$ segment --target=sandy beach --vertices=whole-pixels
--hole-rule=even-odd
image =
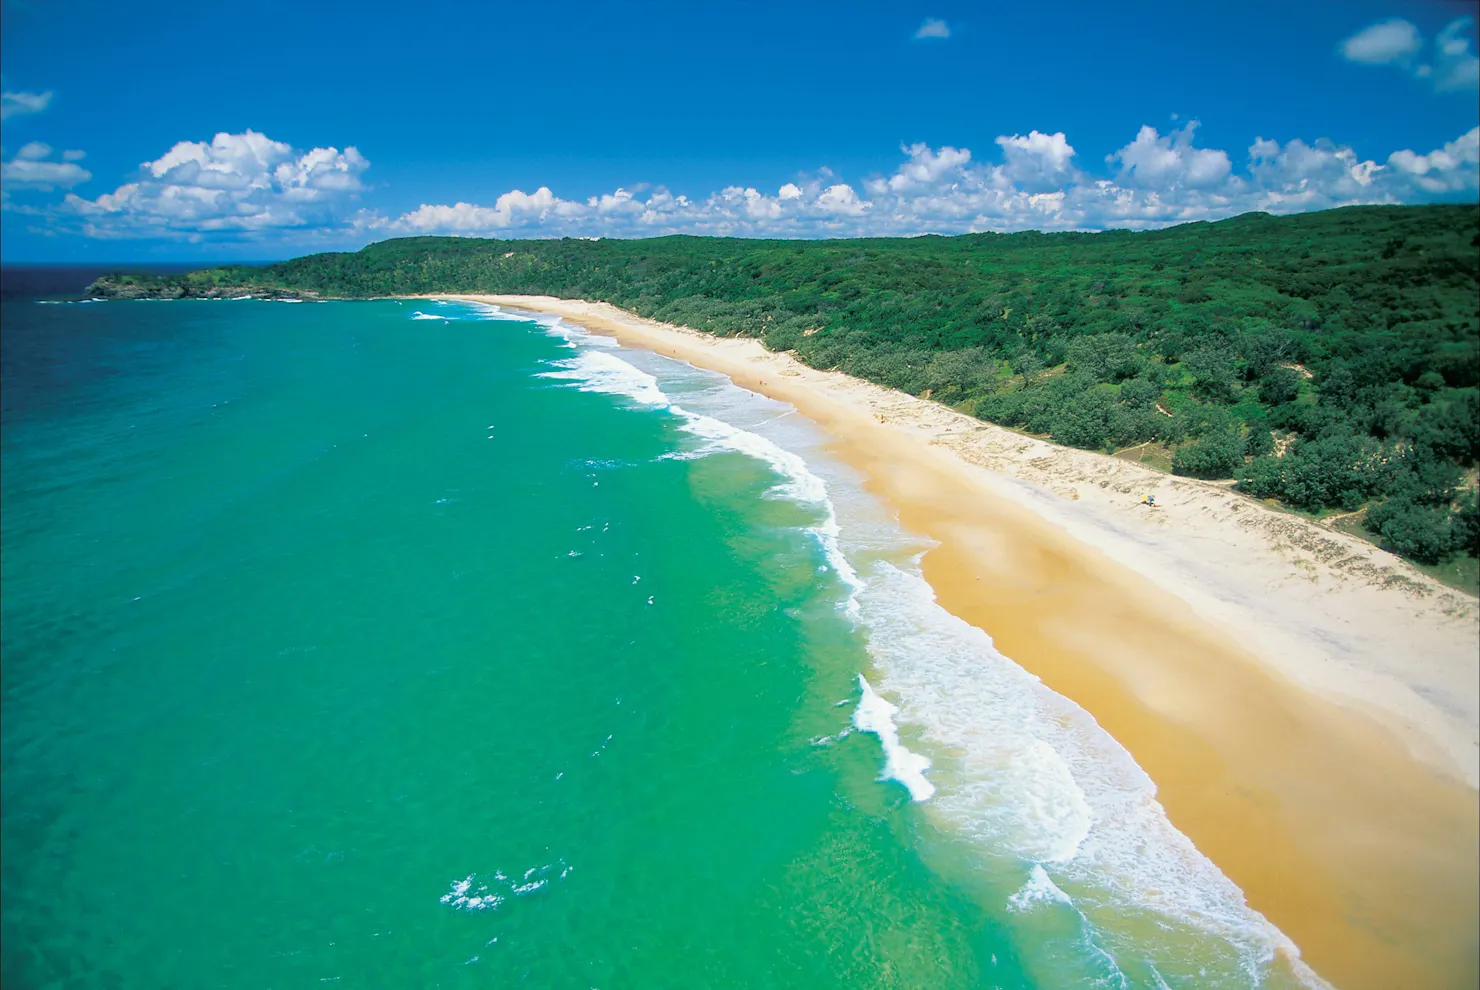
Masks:
[[[938,542],[922,565],[943,606],[989,632],[1004,653],[1092,714],[1149,773],[1172,822],[1246,892],[1250,903],[1290,936],[1316,971],[1340,988],[1474,986],[1480,890],[1480,674],[1480,612],[1475,601],[1366,543],[1236,494],[1225,486],[1173,477],[1101,454],[1067,449],[989,425],[935,404],[766,351],[757,340],[720,338],[635,317],[606,304],[521,296],[457,296],[552,315],[727,375],[740,385],[792,404],[831,435],[837,455],[857,468],[907,529]],[[1150,493],[1159,507],[1139,504]]]

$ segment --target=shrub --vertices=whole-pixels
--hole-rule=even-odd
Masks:
[[[1281,366],[1276,366],[1265,373],[1260,381],[1259,393],[1260,401],[1270,405],[1278,405],[1292,401],[1298,396],[1301,380],[1299,374],[1292,369]]]
[[[1243,463],[1244,444],[1240,435],[1231,428],[1225,428],[1178,447],[1174,453],[1172,465],[1174,473],[1202,478],[1227,478],[1233,476],[1235,469]]]
[[[1474,492],[1467,501],[1451,516],[1453,531],[1453,545],[1456,550],[1462,550],[1472,556],[1480,557],[1480,500]]]
[[[1083,393],[1060,406],[1051,419],[1051,429],[1054,440],[1067,445],[1087,449],[1098,449],[1106,446],[1111,436],[1109,417],[1112,407],[1112,399],[1103,388],[1095,388]]]
[[[1091,336],[1079,337],[1069,343],[1066,350],[1067,360],[1072,369],[1083,372],[1099,382],[1117,382],[1135,376],[1142,362],[1131,337],[1120,333],[1105,333]]]
[[[1239,471],[1237,488],[1257,498],[1278,498],[1283,494],[1284,488],[1283,468],[1279,459],[1269,456],[1259,456],[1247,464]]]
[[[1236,376],[1234,355],[1227,348],[1214,345],[1205,345],[1190,352],[1183,357],[1184,368],[1193,378],[1195,394],[1208,401],[1224,402],[1230,397]]]
[[[1397,554],[1430,564],[1440,563],[1455,547],[1455,534],[1446,511],[1420,505],[1401,495],[1387,500],[1369,510],[1366,519],[1367,528],[1379,536],[1384,546]]]

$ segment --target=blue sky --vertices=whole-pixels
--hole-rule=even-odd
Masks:
[[[1151,2],[1030,4],[745,2],[469,3],[157,2],[128,9],[88,0],[5,1],[0,46],[4,100],[0,252],[5,260],[280,258],[416,232],[512,236],[641,236],[673,232],[812,237],[999,229],[1143,227],[1264,209],[1282,213],[1356,202],[1475,201],[1478,192],[1475,3],[1289,0],[1231,5]]]

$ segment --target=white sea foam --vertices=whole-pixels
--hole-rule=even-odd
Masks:
[[[574,349],[578,347],[609,349],[621,349],[621,344],[613,338],[593,333],[575,325],[564,322],[561,317],[548,314],[529,312],[509,312],[496,304],[475,301],[466,303],[478,319],[486,321],[507,321],[538,325],[547,334],[560,340],[569,348]]]
[[[474,315],[480,320],[487,321],[530,322],[530,318],[515,314],[510,314],[505,312],[497,305],[473,302],[475,303],[467,303]]]
[[[767,494],[813,506],[824,514],[823,520],[811,528],[831,568],[850,591],[843,608],[851,615],[857,614],[857,594],[862,584],[838,542],[840,529],[826,483],[808,468],[806,460],[762,436],[710,416],[692,412],[674,403],[659,385],[656,378],[608,350],[581,350],[576,356],[554,362],[558,370],[541,373],[540,377],[575,382],[580,390],[622,396],[649,407],[666,410],[678,417],[681,429],[704,442],[702,446],[682,456],[701,456],[721,452],[736,452],[764,462],[783,479]],[[550,324],[552,331],[573,341],[579,335],[563,324]]]
[[[849,594],[842,606],[851,617],[858,614],[858,593],[864,586],[839,544],[840,529],[834,504],[829,497],[826,483],[809,469],[806,460],[758,434],[738,428],[717,419],[672,407],[684,417],[682,429],[708,442],[696,453],[703,454],[725,451],[737,452],[766,463],[784,480],[770,491],[770,495],[808,504],[822,511],[824,519],[810,529],[817,539],[830,568],[848,588]]]
[[[1028,910],[1037,905],[1049,903],[1070,904],[1072,900],[1053,881],[1041,864],[1034,863],[1031,869],[1029,878],[1018,891],[1009,897],[1008,904],[1011,909],[1019,911]]]
[[[952,760],[953,786],[941,794],[942,810],[962,830],[1031,862],[1057,862],[1073,857],[1090,828],[1092,811],[1069,765],[1050,741],[1058,713],[1043,710],[1051,694],[1031,675],[996,652],[988,635],[939,608],[925,579],[880,560],[870,570],[862,601],[862,622],[868,632],[870,656],[884,676],[880,685],[901,699],[905,720],[922,728],[926,740],[961,754]]]
[[[513,881],[500,870],[484,875],[472,874],[451,883],[448,891],[439,898],[440,903],[460,911],[481,911],[496,910],[507,901],[509,896],[527,896],[546,888],[552,880],[561,880],[568,876],[572,869],[562,858],[552,863],[529,868],[518,881]]]
[[[1007,901],[1016,910],[1061,897],[1085,920],[1087,947],[1113,963],[1113,955],[1130,952],[1152,964],[1177,961],[1157,959],[1156,947],[1117,932],[1115,920],[1141,916],[1157,927],[1199,931],[1225,943],[1239,979],[1233,984],[1207,977],[1204,986],[1258,984],[1280,949],[1307,985],[1324,985],[1301,963],[1292,942],[1246,903],[1243,892],[1171,824],[1155,795],[1155,786],[1127,752],[1084,711],[998,652],[987,634],[941,609],[922,576],[880,560],[866,571],[860,611],[881,688],[900,700],[890,720],[919,729],[926,747],[947,755],[936,760],[933,815],[951,830],[996,855],[1006,853],[1032,866],[1028,883]]]
[[[607,351],[583,351],[571,358],[555,362],[559,370],[541,373],[539,377],[576,382],[582,391],[595,392],[626,397],[644,405],[663,408],[672,406],[668,398],[657,385],[657,380]]]
[[[885,764],[881,779],[893,779],[904,785],[915,802],[927,801],[935,792],[935,786],[923,776],[932,764],[929,759],[908,749],[900,743],[897,728],[893,720],[897,708],[878,695],[861,673],[858,677],[862,695],[852,717],[853,725],[861,731],[871,733],[878,737],[885,753]]]

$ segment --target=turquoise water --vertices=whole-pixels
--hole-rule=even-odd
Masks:
[[[1088,717],[995,652],[988,637],[938,610],[915,565],[920,551],[792,410],[689,367],[559,325],[469,304],[200,302],[43,305],[7,299],[3,316],[3,983],[5,987],[982,987],[1294,985],[1289,960],[1269,961],[1282,939],[1162,816],[1149,781]]]

